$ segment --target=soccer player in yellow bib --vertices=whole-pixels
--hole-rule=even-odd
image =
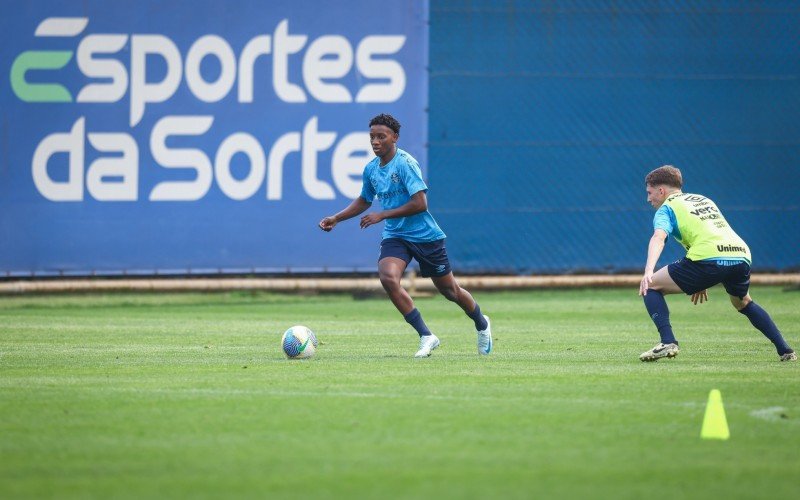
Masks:
[[[689,294],[694,305],[707,300],[707,289],[722,282],[734,307],[742,314],[775,345],[780,361],[797,361],[797,356],[784,339],[768,313],[752,300],[749,294],[751,255],[748,246],[732,229],[714,202],[705,196],[682,192],[682,175],[679,169],[666,165],[651,171],[645,179],[648,202],[657,210],[654,219],[654,231],[649,243],[647,260],[639,291],[649,314],[658,330],[661,340],[659,344],[639,356],[642,361],[656,361],[663,357],[673,358],[679,353],[679,346],[671,327],[668,308],[663,295],[679,293]],[[672,235],[688,252],[683,259],[654,271],[668,235]]]

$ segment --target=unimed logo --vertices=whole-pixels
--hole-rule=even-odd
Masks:
[[[271,90],[276,98],[286,103],[325,105],[392,103],[404,96],[407,76],[402,65],[391,57],[402,49],[407,39],[402,35],[368,35],[354,43],[344,36],[332,34],[309,40],[309,35],[291,34],[288,19],[281,20],[270,34],[255,34],[237,55],[226,39],[214,34],[199,35],[184,55],[166,34],[86,34],[89,18],[48,18],[42,21],[34,32],[36,37],[80,38],[75,50],[28,50],[17,55],[8,74],[15,97],[27,103],[75,103],[79,115],[82,105],[117,103],[128,95],[128,127],[137,128],[151,104],[168,102],[184,82],[199,105],[218,102],[233,94],[237,102],[246,105],[254,101],[254,88]],[[203,198],[215,181],[224,194],[235,201],[249,199],[262,190],[267,201],[282,199],[284,161],[289,153],[301,153],[301,183],[309,198],[322,200],[336,198],[336,191],[352,199],[359,195],[364,158],[372,155],[367,132],[338,133],[319,130],[318,116],[310,116],[301,131],[290,131],[277,138],[266,153],[265,146],[248,131],[235,132],[221,141],[212,157],[205,150],[167,146],[178,136],[202,136],[214,127],[214,115],[167,115],[159,118],[150,131],[149,146],[152,158],[161,168],[194,170],[193,180],[159,182],[146,194],[149,201],[193,201]],[[77,117],[70,130],[57,131],[41,139],[32,155],[31,168],[34,183],[40,194],[51,201],[82,201],[87,195],[102,201],[136,201],[139,196],[139,144],[129,132],[93,132],[84,115]],[[60,70],[73,62],[90,82],[75,92],[58,79]],[[69,156],[67,180],[55,180],[48,174],[47,163],[58,152]],[[318,153],[333,148],[330,168],[333,185],[318,176]],[[236,178],[231,173],[231,159],[239,153],[248,156],[250,167],[246,178]],[[254,83],[254,67],[271,64],[271,86]],[[200,66],[207,58],[214,58],[220,69],[214,80],[206,80]],[[103,155],[86,167],[84,161],[86,143]],[[301,64],[302,82],[289,81],[290,67]],[[341,80],[356,71],[358,88],[350,89]],[[147,72],[161,59],[158,82]],[[34,70],[38,78],[30,78]]]

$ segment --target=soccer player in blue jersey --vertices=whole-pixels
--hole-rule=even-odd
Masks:
[[[751,255],[748,246],[732,229],[715,203],[703,195],[682,193],[682,175],[679,169],[666,165],[651,171],[645,179],[648,202],[657,209],[654,219],[654,232],[649,243],[647,260],[638,295],[643,296],[646,308],[660,334],[661,342],[639,356],[642,361],[655,361],[664,357],[672,358],[678,354],[679,348],[671,327],[668,310],[664,295],[678,293],[689,294],[694,305],[707,300],[707,289],[717,284],[723,284],[733,306],[773,343],[781,361],[797,361],[797,356],[784,339],[768,313],[752,300],[749,294]],[[668,235],[672,235],[687,251],[686,257],[654,272],[655,266],[663,250]]]
[[[445,247],[445,235],[427,209],[427,187],[422,178],[418,163],[411,155],[397,147],[401,124],[392,115],[380,114],[370,121],[370,141],[376,157],[365,166],[361,194],[346,208],[334,215],[323,218],[318,225],[323,231],[331,231],[338,223],[361,214],[369,208],[376,197],[381,201],[382,211],[368,213],[359,220],[363,229],[385,220],[378,264],[380,282],[392,302],[408,323],[414,327],[420,337],[419,348],[414,357],[428,357],[441,342],[427,327],[409,294],[401,285],[401,277],[412,258],[419,263],[421,276],[430,277],[438,290],[445,298],[458,304],[473,321],[476,329],[478,352],[487,356],[492,350],[491,324],[468,291],[460,287],[453,275]]]

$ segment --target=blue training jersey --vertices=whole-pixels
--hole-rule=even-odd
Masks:
[[[428,188],[422,178],[421,171],[417,161],[409,154],[398,147],[392,160],[384,166],[380,167],[380,158],[376,157],[366,165],[363,173],[361,197],[369,203],[376,197],[380,200],[383,210],[395,209],[407,203],[413,195],[421,191],[427,192]],[[428,210],[414,215],[405,217],[385,219],[385,225],[382,234],[382,239],[393,238],[398,238],[417,243],[436,241],[445,238],[445,234],[438,225]]]
[[[665,231],[668,236],[672,236],[679,241],[681,240],[681,236],[674,211],[667,204],[663,204],[655,213],[653,223],[654,229],[661,229]]]

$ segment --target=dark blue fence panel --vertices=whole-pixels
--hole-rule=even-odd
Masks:
[[[640,270],[644,264],[647,242],[652,231],[652,209],[647,205],[643,181],[647,172],[665,163],[683,169],[686,191],[703,193],[716,201],[736,230],[750,243],[756,269],[788,270],[800,267],[800,205],[793,191],[800,181],[800,48],[800,6],[795,2],[654,2],[634,0],[550,2],[436,1],[431,3],[430,139],[430,205],[449,237],[449,255],[461,271],[554,272]],[[662,264],[681,255],[681,248],[675,242],[669,243]]]

